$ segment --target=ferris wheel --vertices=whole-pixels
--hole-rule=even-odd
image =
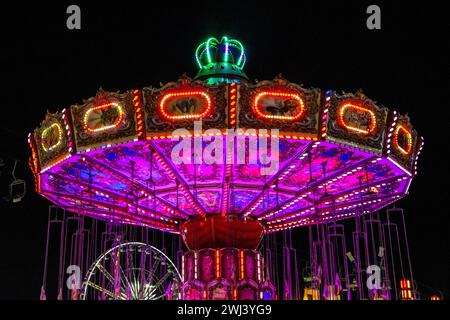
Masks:
[[[80,298],[83,300],[156,300],[171,299],[175,300],[180,298],[180,291],[181,277],[176,267],[170,259],[161,251],[150,245],[139,242],[127,242],[116,245],[101,255],[92,265],[88,271],[82,286]]]

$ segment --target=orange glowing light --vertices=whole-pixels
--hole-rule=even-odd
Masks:
[[[243,250],[240,250],[240,278],[243,279],[244,279],[244,254]]]
[[[401,295],[401,299],[404,300],[413,300],[413,296],[412,292],[411,281],[408,279],[401,279],[400,281]]]
[[[375,113],[371,110],[367,108],[350,103],[346,103],[341,106],[339,110],[338,117],[339,124],[349,130],[363,135],[367,135],[373,133],[376,127],[376,118]],[[370,117],[370,123],[369,128],[365,129],[360,128],[350,125],[345,122],[344,116],[347,110],[353,110],[351,109],[361,112],[368,113]]]
[[[303,116],[305,109],[305,105],[303,99],[297,94],[285,92],[271,91],[265,91],[256,95],[253,102],[253,106],[254,110],[258,116],[258,117],[267,119],[288,120],[297,120]],[[280,115],[272,115],[262,112],[260,106],[260,100],[264,97],[279,97],[289,99],[293,99],[297,101],[298,105],[296,113],[293,115],[286,116]]]
[[[197,119],[202,118],[209,114],[212,107],[212,102],[210,96],[206,92],[202,91],[183,91],[181,92],[175,92],[164,95],[160,101],[159,106],[160,113],[166,118],[170,120],[176,120]],[[188,97],[192,97],[197,96],[205,99],[206,103],[206,107],[204,111],[199,114],[173,115],[168,114],[167,109],[167,103],[170,99],[177,98]]]
[[[84,118],[84,126],[87,131],[93,133],[95,132],[99,132],[115,128],[121,124],[125,117],[125,115],[123,111],[121,106],[117,103],[108,103],[94,107],[91,108],[85,113]],[[93,112],[95,112],[101,110],[114,109],[114,108],[118,111],[118,116],[114,123],[97,128],[92,128],[89,124],[89,118]]]
[[[143,123],[143,116],[141,103],[140,98],[140,91],[138,90],[133,90],[133,95],[134,95],[133,99],[133,103],[136,111],[137,123],[138,137],[142,137],[144,136]]]
[[[216,278],[220,278],[220,251],[218,248],[216,251]]]
[[[61,124],[57,123],[53,123],[47,128],[43,131],[41,137],[42,143],[42,147],[45,152],[48,152],[53,150],[59,146],[61,144],[63,135],[63,130]],[[51,134],[55,129],[55,127],[58,132],[57,135],[58,137],[56,142],[49,146],[47,145],[46,144],[45,140],[49,134]]]
[[[410,132],[405,128],[400,125],[396,127],[394,134],[394,140],[393,138],[394,147],[403,154],[407,155],[411,152],[412,148],[412,136]],[[406,139],[406,149],[403,148],[399,143],[399,135],[401,131],[405,135]]]
[[[229,93],[229,121],[231,126],[234,126],[236,123],[236,108],[237,96],[236,83],[232,83],[230,84]]]

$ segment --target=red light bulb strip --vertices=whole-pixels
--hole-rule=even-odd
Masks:
[[[144,121],[143,116],[142,105],[140,95],[140,90],[133,90],[133,104],[135,108],[136,113],[137,125],[138,136],[139,138],[143,138],[144,134]]]
[[[404,127],[402,125],[398,125],[395,130],[394,133],[393,141],[394,147],[404,155],[409,155],[412,149],[412,136],[410,132]],[[399,145],[399,135],[401,131],[406,137],[406,146],[405,150],[402,146]]]
[[[99,132],[107,130],[118,127],[121,124],[125,117],[125,115],[121,106],[117,103],[108,103],[94,107],[91,108],[85,113],[83,121],[84,127],[88,132],[92,133]],[[99,110],[105,110],[112,107],[112,108],[116,108],[119,114],[119,115],[116,120],[113,124],[104,126],[99,128],[91,128],[88,123],[89,121],[89,117],[92,112]]]
[[[352,103],[346,103],[342,105],[341,105],[339,109],[338,118],[339,124],[344,127],[348,130],[354,132],[364,135],[372,134],[374,131],[376,127],[376,118],[375,113],[371,110],[365,107],[360,106]],[[350,125],[345,122],[344,116],[346,111],[353,109],[362,112],[368,113],[370,117],[371,121],[368,129],[363,129],[356,127]]]
[[[229,126],[232,128],[236,128],[236,110],[237,104],[236,106],[237,98],[237,88],[236,83],[232,82],[229,86]]]
[[[275,91],[263,91],[256,95],[253,102],[253,107],[258,117],[267,119],[286,120],[298,120],[304,114],[305,108],[304,102],[300,95],[292,93]],[[259,102],[264,96],[268,96],[285,98],[298,100],[297,101],[299,105],[297,112],[293,116],[273,115],[267,114],[261,111],[259,104]]]
[[[210,96],[206,92],[202,91],[183,91],[181,92],[174,92],[165,94],[161,99],[159,105],[159,109],[161,114],[165,118],[171,120],[199,119],[204,117],[209,114],[212,108],[212,102]],[[166,103],[169,99],[174,98],[187,97],[191,97],[193,96],[198,96],[204,98],[206,101],[206,107],[204,111],[200,114],[175,115],[171,115],[167,113],[166,107]]]
[[[53,123],[47,128],[42,132],[41,136],[42,144],[41,142],[42,147],[45,152],[49,152],[55,149],[61,144],[63,135],[63,130],[61,124],[57,122]],[[55,127],[57,131],[58,129],[58,140],[53,145],[49,146],[48,147],[44,141],[44,140],[47,136],[51,130],[55,130]]]

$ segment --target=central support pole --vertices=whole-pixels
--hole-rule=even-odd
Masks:
[[[183,223],[180,227],[182,238],[189,250],[182,257],[183,299],[194,300],[273,300],[275,293],[274,286],[264,276],[264,256],[256,250],[263,236],[263,226],[258,221],[251,219],[241,219],[235,216],[226,216],[216,215],[202,218],[195,218]]]

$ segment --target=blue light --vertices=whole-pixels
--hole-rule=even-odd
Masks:
[[[108,160],[111,161],[115,160],[116,158],[117,160],[117,154],[114,152],[107,152],[107,156],[106,154]]]

